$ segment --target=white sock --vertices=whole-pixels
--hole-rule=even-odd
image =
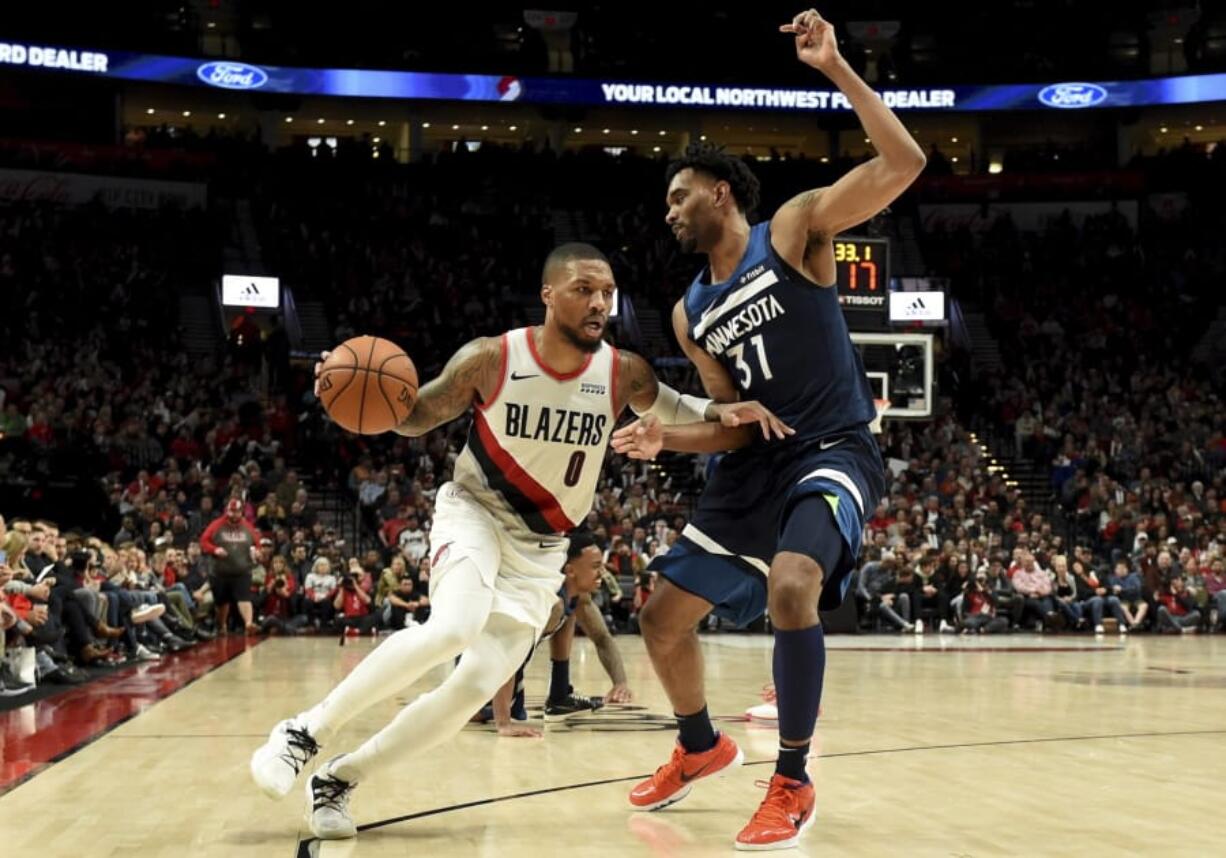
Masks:
[[[535,640],[536,630],[503,614],[492,614],[485,629],[465,652],[455,671],[436,689],[420,696],[410,705],[401,710],[391,722],[352,753],[339,758],[330,767],[330,774],[353,783],[361,782],[383,766],[402,763],[408,756],[425,751],[456,735],[480,707],[494,695],[527,657]]]
[[[322,745],[327,743],[345,723],[367,708],[405,689],[431,669],[452,659],[466,649],[486,624],[493,598],[493,590],[482,582],[478,567],[471,560],[462,559],[449,565],[444,576],[434,584],[430,617],[426,623],[398,631],[389,637],[369,655],[320,703],[300,716],[310,734]]]

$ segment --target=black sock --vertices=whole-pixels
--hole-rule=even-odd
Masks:
[[[716,734],[710,720],[706,705],[699,712],[689,715],[676,715],[682,745],[688,752],[700,752],[708,750],[714,746],[717,739]]]
[[[776,773],[794,780],[808,782],[808,777],[806,771],[806,761],[810,751],[810,743],[798,747],[780,746],[776,766]]]
[[[554,659],[551,663],[552,668],[548,699],[551,702],[562,702],[571,692],[569,673],[569,660],[558,661]]]

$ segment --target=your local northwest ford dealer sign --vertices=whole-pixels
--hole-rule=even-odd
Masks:
[[[838,90],[704,84],[700,82],[632,81],[433,72],[255,65],[231,59],[178,57],[115,51],[106,52],[0,41],[0,71],[7,67],[232,90],[343,97],[492,102],[518,101],[538,104],[655,106],[667,109],[728,109],[823,112],[851,111],[850,101]],[[945,112],[956,111],[1048,110],[1132,108],[1145,105],[1226,102],[1226,74],[1216,73],[1121,81],[1016,83],[1000,85],[957,85],[940,88],[884,89],[879,92],[886,105],[896,110]]]
[[[618,83],[600,83],[604,99],[608,103],[704,105],[717,106],[811,109],[851,109],[850,103],[840,91],[829,91],[719,86],[702,86]],[[880,93],[886,104],[892,108],[951,108],[955,107],[956,93],[949,89],[891,90]]]
[[[15,65],[100,73],[106,73],[108,69],[108,57],[105,53],[50,47],[16,44],[0,43],[0,63]]]

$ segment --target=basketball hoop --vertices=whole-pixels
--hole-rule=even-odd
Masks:
[[[876,413],[876,417],[869,425],[870,431],[874,434],[880,434],[882,430],[882,420],[886,411],[890,405],[890,401],[886,399],[874,399]]]

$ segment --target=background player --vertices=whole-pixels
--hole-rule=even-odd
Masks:
[[[628,686],[621,654],[599,611],[590,598],[601,585],[603,570],[603,555],[593,535],[586,530],[570,533],[566,564],[562,569],[566,580],[542,636],[550,644],[551,674],[549,694],[545,706],[545,720],[563,720],[573,715],[600,709],[606,702],[627,703],[634,699]],[[592,641],[602,664],[614,684],[605,698],[590,699],[573,694],[569,677],[569,661],[576,623]],[[513,721],[525,719],[523,677],[524,669],[531,660],[531,656],[495,696],[490,715],[480,720],[493,719],[500,735],[538,737],[542,734],[536,729]]]
[[[738,849],[767,849],[792,847],[814,813],[814,794],[804,769],[821,695],[825,650],[818,611],[841,603],[860,545],[862,523],[885,489],[879,450],[867,427],[876,415],[872,395],[835,295],[834,235],[875,215],[906,188],[924,167],[925,155],[901,123],[840,56],[832,26],[810,9],[779,29],[794,34],[798,59],[824,72],[846,96],[880,154],[827,187],[804,192],[780,208],[770,220],[751,227],[748,218],[758,200],[758,183],[743,163],[710,146],[693,146],[668,170],[667,219],[683,249],[706,254],[709,263],[674,309],[674,329],[710,395],[722,400],[757,398],[796,432],[782,443],[747,447],[724,457],[707,485],[694,518],[672,550],[651,563],[663,579],[639,619],[651,659],[678,716],[681,737],[671,760],[631,792],[631,805],[646,810],[665,807],[687,795],[694,780],[718,772],[741,759],[734,741],[715,733],[707,713],[696,625],[711,609],[743,625],[768,608],[775,632],[773,671],[778,696],[780,752],[766,798],[736,840]],[[722,427],[676,427],[666,441],[658,426],[639,427],[624,434],[625,443],[692,451],[717,450],[730,434]]]
[[[319,705],[279,724],[251,759],[252,777],[265,793],[275,798],[287,794],[303,766],[356,714],[408,687],[430,669],[465,653],[455,671],[436,689],[419,697],[356,751],[330,759],[307,782],[311,831],[320,839],[352,837],[357,831],[347,807],[354,787],[381,769],[452,737],[521,665],[545,625],[557,599],[566,548],[564,536],[590,510],[613,423],[626,405],[671,420],[720,419],[723,414],[774,421],[756,402],[719,408],[661,386],[643,358],[608,346],[602,339],[615,286],[609,263],[595,247],[576,243],[559,246],[546,260],[541,294],[546,310],[545,324],[471,342],[454,355],[437,379],[422,387],[412,413],[396,431],[417,437],[473,409],[473,421],[467,443],[456,463],[454,480],[439,489],[432,533],[431,616],[426,623],[396,632],[357,666]]]

